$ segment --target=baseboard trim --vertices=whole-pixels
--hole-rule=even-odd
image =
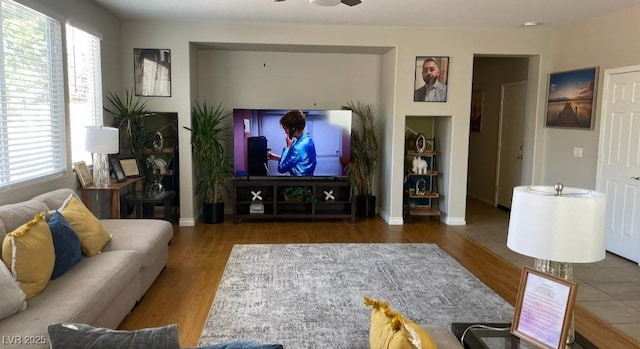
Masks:
[[[181,226],[195,226],[195,220],[192,218],[180,218],[179,221],[178,225]]]

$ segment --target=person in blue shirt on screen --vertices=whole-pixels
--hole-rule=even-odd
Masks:
[[[281,173],[288,173],[293,176],[313,176],[316,166],[316,154],[314,142],[311,138],[309,133],[305,132],[306,120],[304,113],[299,110],[291,110],[281,117],[280,124],[284,130],[286,135],[286,146],[280,156],[269,151],[268,158],[274,160],[278,160],[278,171]]]

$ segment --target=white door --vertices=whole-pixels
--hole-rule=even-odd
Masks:
[[[605,75],[605,89],[604,89],[597,171],[597,190],[606,194],[607,200],[606,227],[606,250],[640,263],[640,66],[624,68],[606,70]]]
[[[497,205],[508,208],[511,207],[513,188],[521,184],[521,178],[524,146],[524,133],[527,83],[525,82],[506,83],[501,85],[501,106],[499,120],[499,132],[496,189],[496,199]]]

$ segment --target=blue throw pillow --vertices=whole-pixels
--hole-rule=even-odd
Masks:
[[[283,345],[279,344],[262,344],[254,342],[240,341],[234,341],[232,342],[227,342],[225,343],[206,346],[201,346],[196,349],[283,349]]]
[[[51,277],[52,280],[57,278],[66,272],[82,258],[82,252],[79,237],[71,227],[60,212],[55,211],[55,214],[49,219],[48,224],[52,235],[55,252],[55,262],[53,271]]]

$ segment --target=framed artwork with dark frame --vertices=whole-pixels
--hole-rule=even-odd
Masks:
[[[152,49],[134,48],[134,88],[136,96],[171,97],[171,51],[168,49]]]
[[[598,66],[584,69],[553,73],[549,75],[546,121],[545,126],[550,127],[586,129],[593,129],[595,109],[594,109],[598,72]]]
[[[120,161],[117,155],[113,155],[109,157],[109,161],[112,172],[113,171],[117,183],[119,183],[124,181],[128,178],[125,174]]]
[[[572,321],[577,292],[577,286],[575,282],[562,279],[524,266],[522,273],[516,302],[514,319],[511,329],[513,335],[529,342],[535,343],[537,347],[551,349],[565,348],[569,329]]]
[[[415,62],[414,97],[414,102],[447,102],[447,95],[449,68],[449,57],[443,56],[436,57],[430,56],[417,56]]]

